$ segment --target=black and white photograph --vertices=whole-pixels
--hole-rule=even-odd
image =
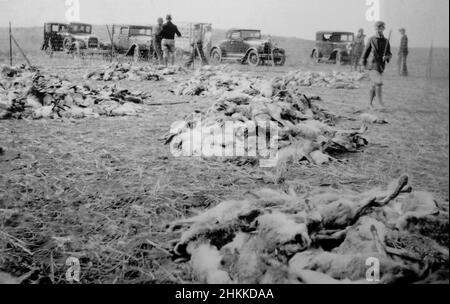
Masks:
[[[31,285],[173,285],[175,289],[163,296],[177,303],[193,303],[224,299],[254,303],[286,303],[274,286],[314,284],[375,285],[449,284],[449,0],[0,0],[0,284]]]

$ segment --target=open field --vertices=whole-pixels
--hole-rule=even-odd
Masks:
[[[169,129],[171,123],[198,109],[209,109],[215,98],[176,96],[169,92],[179,82],[192,75],[174,76],[176,82],[143,82],[119,81],[121,87],[152,92],[152,103],[188,102],[184,104],[145,107],[145,112],[138,117],[106,118],[75,120],[0,120],[0,146],[5,152],[0,158],[0,244],[12,244],[7,246],[1,245],[0,269],[18,276],[34,268],[40,270],[30,279],[45,282],[65,283],[66,260],[70,256],[79,257],[81,262],[81,282],[86,283],[189,283],[197,281],[187,265],[174,263],[167,251],[168,244],[175,236],[166,232],[166,225],[176,219],[191,215],[231,197],[239,198],[248,191],[266,187],[277,189],[292,187],[301,192],[323,185],[364,190],[387,183],[403,174],[408,175],[415,189],[429,191],[441,202],[449,204],[449,118],[448,50],[435,50],[434,80],[424,79],[428,50],[412,50],[410,61],[411,78],[396,77],[395,64],[391,64],[385,79],[385,101],[389,110],[380,114],[389,124],[371,126],[366,136],[370,144],[362,153],[345,155],[346,162],[322,166],[304,165],[291,166],[285,174],[285,183],[274,183],[273,172],[256,167],[241,167],[205,159],[173,157],[160,140]],[[101,61],[84,61],[59,54],[52,59],[31,50],[40,45],[40,31],[35,30],[33,37],[17,30],[17,39],[24,44],[32,62],[43,71],[65,76],[73,82],[82,82],[84,73],[106,63]],[[313,70],[348,70],[346,66],[312,64],[307,57],[312,42],[278,37],[280,46],[286,47],[289,58],[286,67],[260,67],[250,69],[252,73],[268,78],[296,69]],[[368,83],[364,82],[359,90],[336,90],[325,88],[303,88],[304,93],[323,97],[320,103],[334,113],[349,117],[356,111],[367,107]],[[7,62],[4,30],[0,38],[0,64]],[[247,66],[233,65],[238,70],[249,70]],[[349,123],[344,120],[339,124],[344,127]]]

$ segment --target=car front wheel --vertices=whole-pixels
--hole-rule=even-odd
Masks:
[[[64,52],[65,50],[68,54],[71,51],[73,44],[72,38],[68,37],[66,37],[63,41],[63,46]]]
[[[221,50],[215,49],[211,52],[210,59],[210,60],[213,65],[217,65],[220,64],[222,60],[222,56],[220,51]]]
[[[258,66],[261,62],[261,60],[258,53],[254,50],[251,50],[247,57],[247,63],[251,66]]]
[[[316,50],[315,50],[312,55],[312,58],[315,63],[319,63],[320,61],[320,55],[318,51]]]

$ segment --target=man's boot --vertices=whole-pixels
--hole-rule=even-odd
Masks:
[[[378,98],[378,100],[379,104],[383,107],[381,108],[385,108],[384,101],[383,103],[382,87],[383,85],[382,84],[378,84],[376,87],[376,95]]]

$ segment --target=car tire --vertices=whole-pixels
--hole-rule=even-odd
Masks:
[[[63,44],[63,50],[68,53],[71,52],[73,45],[73,41],[71,37],[66,37],[65,39],[64,37]]]
[[[318,51],[316,50],[314,50],[311,57],[312,57],[313,61],[316,63],[320,63],[321,57]]]
[[[222,55],[219,49],[216,48],[212,50],[210,56],[210,61],[212,65],[217,65],[221,64],[222,60]]]
[[[248,53],[246,61],[248,65],[253,66],[259,66],[261,62],[261,57],[260,59],[259,55],[256,50],[252,50]]]

